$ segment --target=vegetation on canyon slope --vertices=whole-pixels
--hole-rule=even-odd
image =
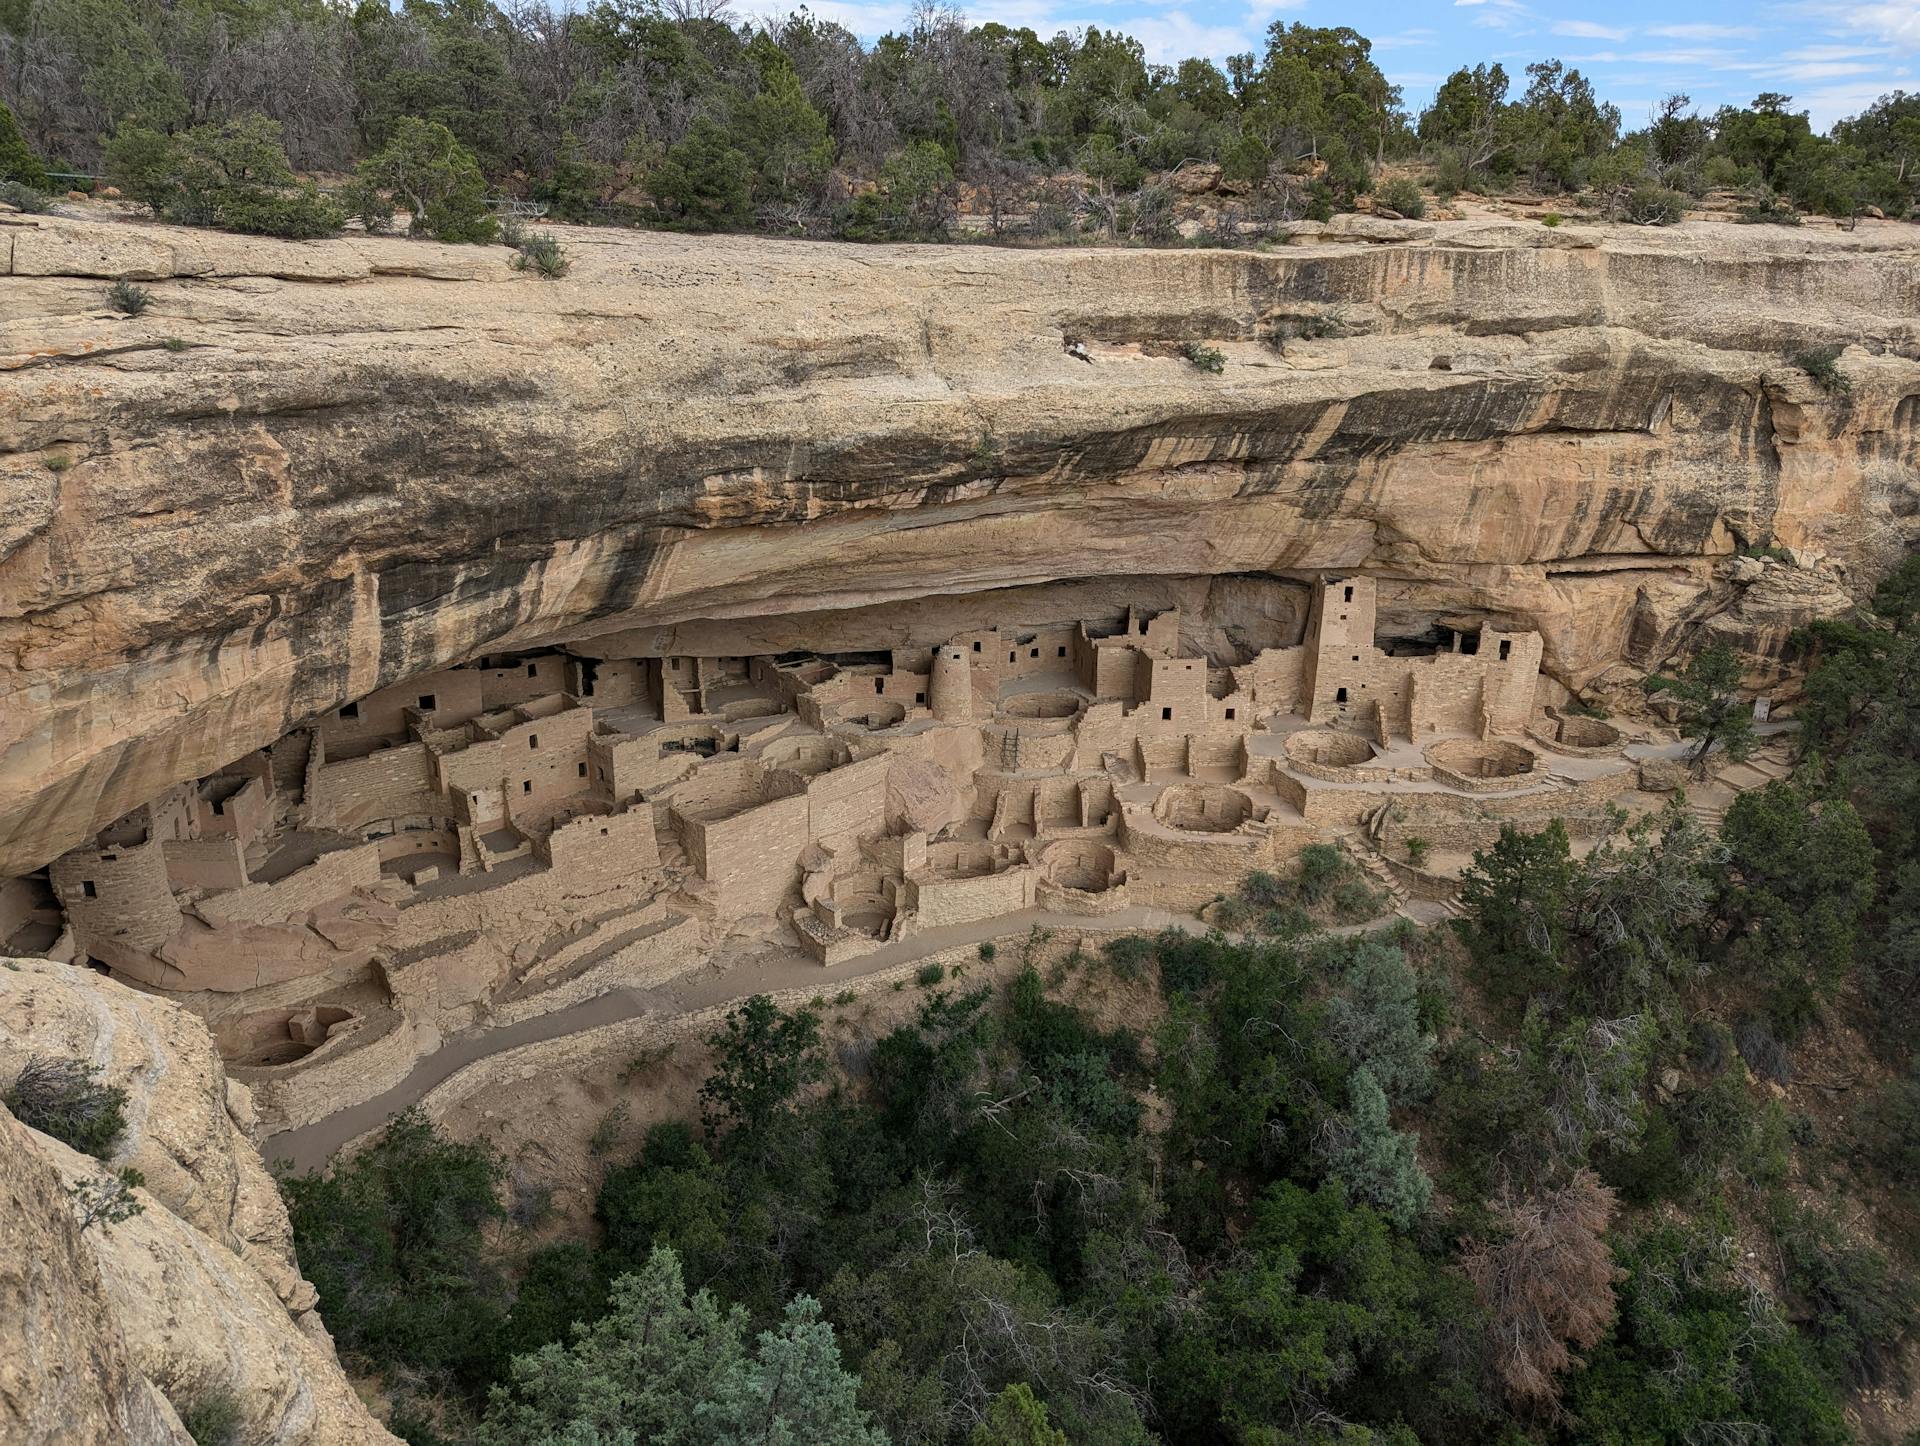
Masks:
[[[828,1052],[818,1014],[749,1000],[717,1034],[700,1118],[661,1123],[603,1174],[594,1238],[531,1246],[505,1203],[503,1163],[409,1115],[336,1173],[286,1181],[301,1260],[343,1353],[386,1377],[409,1440],[618,1441],[665,1409],[651,1379],[674,1380],[673,1440],[728,1441],[744,1411],[779,1440],[974,1442],[1846,1441],[1844,1409],[1870,1387],[1904,1390],[1920,1309],[1920,1080],[1900,1054],[1920,977],[1920,559],[1882,585],[1871,615],[1814,629],[1803,763],[1792,778],[1739,798],[1716,835],[1676,805],[1580,858],[1560,826],[1506,833],[1472,864],[1456,926],[1325,934],[1283,880],[1254,879],[1230,913],[1241,934],[1118,939],[1100,957],[1032,955],[1003,991],[931,979],[909,1024]],[[1856,1076],[1844,1114],[1795,1073],[1841,1054]]]
[[[862,238],[943,235],[963,184],[979,189],[998,233],[1007,207],[1051,174],[1074,178],[1036,208],[1028,232],[1171,238],[1173,193],[1154,177],[1188,161],[1215,162],[1243,196],[1239,219],[1323,216],[1371,189],[1384,162],[1417,160],[1442,197],[1463,189],[1590,193],[1618,217],[1659,223],[1711,186],[1746,191],[1749,220],[1793,220],[1792,205],[1847,217],[1870,205],[1904,215],[1920,188],[1920,96],[1896,92],[1823,136],[1778,92],[1706,115],[1675,95],[1635,132],[1578,71],[1546,59],[1513,76],[1498,62],[1459,69],[1415,115],[1372,58],[1370,41],[1350,28],[1273,23],[1263,53],[1153,67],[1135,39],[1098,28],[1050,38],[928,5],[872,47],[803,9],[777,21],[745,23],[719,5],[606,0],[576,9],[534,0],[424,0],[339,6],[276,0],[0,0],[0,179],[44,186],[48,169],[100,167],[181,219],[298,236],[333,228],[375,186],[395,190],[394,152],[427,132],[450,164],[475,181],[542,201],[567,220],[622,219],[692,229],[762,228]],[[358,164],[362,184],[333,199],[294,182],[292,171],[340,172]],[[1382,203],[1417,214],[1422,197],[1403,180],[1380,189]]]

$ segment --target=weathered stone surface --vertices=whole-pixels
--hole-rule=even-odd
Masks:
[[[128,1128],[115,1157],[105,1166],[0,1114],[0,1189],[20,1196],[0,1222],[0,1257],[18,1258],[11,1235],[35,1234],[44,1278],[25,1291],[55,1290],[65,1337],[53,1336],[71,1367],[53,1369],[30,1338],[32,1313],[0,1311],[0,1436],[8,1441],[185,1441],[161,1395],[221,1385],[231,1390],[245,1413],[244,1441],[284,1443],[390,1443],[348,1384],[294,1260],[285,1208],[240,1122],[251,1113],[244,1089],[228,1081],[205,1027],[188,1010],[71,966],[22,959],[0,971],[0,1084],[9,1083],[32,1053],[76,1057],[98,1066],[101,1081],[126,1088]],[[141,1213],[121,1223],[79,1231],[66,1196],[71,1187],[130,1165],[144,1176]],[[124,1421],[121,1431],[63,1425],[62,1410],[78,1421]],[[9,1409],[30,1425],[21,1438],[5,1429]],[[8,1379],[8,1362],[27,1361],[19,1386]],[[0,1263],[0,1302],[8,1292],[5,1263]],[[17,1320],[30,1339],[12,1339]]]
[[[554,284],[509,269],[506,250],[359,238],[297,244],[43,217],[9,228],[13,273],[1,296],[0,499],[0,876],[36,867],[175,781],[201,775],[372,688],[471,655],[604,628],[695,629],[705,620],[887,608],[926,597],[1094,578],[1184,579],[1362,569],[1380,578],[1382,616],[1450,611],[1511,619],[1544,634],[1547,672],[1577,690],[1616,665],[1650,666],[1737,594],[1717,567],[1746,542],[1775,542],[1825,558],[1827,600],[1846,595],[1913,533],[1920,423],[1920,235],[1889,222],[1846,233],[1698,225],[1657,232],[1343,220],[1336,229],[1397,238],[1363,246],[1309,238],[1273,253],[862,247],[562,229],[574,271]],[[122,245],[152,252],[154,306],[140,319],[107,316],[100,279],[125,269]],[[1840,340],[1850,391],[1829,396],[1786,360],[1803,347]],[[1282,321],[1339,317],[1341,335],[1266,345]],[[1189,340],[1221,348],[1226,371],[1208,376],[1178,354]],[[1763,619],[1737,624],[1744,641],[1773,638]]]
[[[84,1446],[110,1441],[139,1446],[188,1446],[191,1441],[165,1401],[133,1364],[121,1326],[109,1303],[94,1256],[77,1229],[61,1176],[42,1158],[34,1135],[0,1107],[0,1439],[23,1446]]]

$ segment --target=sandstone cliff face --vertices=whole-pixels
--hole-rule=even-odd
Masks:
[[[1852,234],[1699,225],[1672,232],[1372,222],[1276,253],[876,248],[568,230],[575,270],[556,284],[511,271],[506,251],[373,239],[279,244],[152,227],[36,219],[0,231],[0,875],[34,868],[176,781],[206,773],[348,699],[451,660],[599,629],[646,629],[667,649],[681,629],[859,608],[897,628],[901,602],[1086,579],[1197,580],[1363,568],[1381,579],[1382,609],[1497,613],[1543,632],[1551,675],[1578,688],[1621,663],[1647,667],[1708,617],[1756,652],[1785,628],[1718,566],[1744,543],[1779,542],[1826,561],[1787,601],[1833,604],[1914,532],[1920,444],[1920,233],[1891,223]],[[1851,390],[1829,396],[1786,358],[1834,341]],[[156,300],[137,320],[107,312],[102,277],[145,277]],[[1220,346],[1228,367],[1211,377],[1178,355],[1187,340]],[[1324,335],[1276,350],[1266,339],[1303,318]]]
[[[187,1442],[168,1403],[216,1386],[230,1390],[242,1409],[244,1442],[372,1445],[395,1440],[374,1422],[345,1379],[294,1259],[285,1207],[244,1129],[250,1108],[244,1088],[227,1080],[205,1027],[187,1011],[82,970],[41,961],[8,961],[0,977],[0,1082],[10,1082],[32,1053],[79,1057],[99,1067],[101,1080],[128,1090],[128,1129],[109,1167],[25,1126],[0,1112],[0,1439],[36,1442]],[[79,1229],[68,1191],[128,1165],[142,1172],[141,1212],[124,1221]]]

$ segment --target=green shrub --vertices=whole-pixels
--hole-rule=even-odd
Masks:
[[[1853,1389],[1892,1383],[1904,1390],[1908,1380],[1903,1350],[1920,1323],[1920,1292],[1874,1247],[1848,1239],[1834,1217],[1783,1205],[1776,1215],[1774,1227],[1789,1291],[1805,1306],[1801,1318],[1818,1357],[1834,1379]]]
[[[347,218],[359,221],[367,235],[383,234],[391,230],[395,216],[394,202],[379,188],[361,179],[357,179],[342,191],[341,200]]]
[[[336,231],[343,220],[341,210],[310,184],[298,182],[289,165],[279,123],[254,113],[168,135],[136,124],[123,126],[106,147],[106,169],[127,195],[149,204],[160,217],[177,224],[205,226],[290,239],[309,239]]]
[[[127,1092],[121,1087],[98,1084],[94,1067],[77,1059],[37,1054],[29,1059],[5,1097],[5,1105],[22,1123],[56,1139],[74,1149],[106,1161],[111,1156],[125,1130]]]
[[[1416,869],[1423,867],[1431,849],[1430,841],[1421,836],[1408,836],[1403,842],[1409,864]]]
[[[236,1446],[241,1440],[245,1420],[241,1403],[231,1388],[224,1385],[203,1384],[181,1393],[180,1399],[170,1399],[195,1446]]]
[[[151,292],[124,278],[115,281],[106,294],[107,303],[113,310],[129,317],[138,317],[146,311],[152,300]]]
[[[1845,345],[1836,343],[1807,349],[1795,354],[1792,359],[1793,363],[1829,394],[1840,395],[1851,390],[1851,381],[1838,368],[1837,363]]]
[[[1689,198],[1681,192],[1655,186],[1642,186],[1634,189],[1627,198],[1623,211],[1624,219],[1634,224],[1666,226],[1676,224],[1684,219],[1690,204]]]
[[[542,232],[526,235],[520,242],[512,264],[515,269],[536,271],[544,279],[557,279],[565,275],[571,266],[561,242],[550,233]]]
[[[980,943],[977,952],[981,962],[990,963],[994,960],[997,951],[996,946],[992,941]]]
[[[1541,217],[1542,225],[1550,228],[1559,227],[1563,222],[1563,218],[1559,212],[1549,211]]]
[[[4,101],[0,101],[0,181],[18,183],[22,188],[36,194],[46,189],[49,182],[45,168],[29,146],[20,130],[13,112]]]
[[[1463,159],[1457,151],[1449,149],[1441,154],[1436,165],[1433,187],[1434,194],[1444,201],[1449,201],[1461,191],[1468,189],[1469,176]]]
[[[1200,370],[1213,374],[1222,373],[1226,364],[1226,357],[1220,350],[1198,341],[1189,341],[1182,346],[1181,353],[1190,363]]]
[[[0,200],[11,204],[25,214],[43,214],[51,209],[52,198],[29,184],[15,180],[0,181]]]
[[[921,966],[916,972],[915,979],[917,984],[924,988],[939,984],[944,979],[944,969],[938,962],[930,962]]]
[[[1399,178],[1389,182],[1375,193],[1376,203],[1411,219],[1418,219],[1424,215],[1425,200],[1417,184],[1407,178]]]
[[[176,353],[183,352],[189,349],[189,343],[182,338],[175,336],[169,336],[163,340],[162,344],[167,351]]]
[[[390,140],[381,150],[361,163],[357,174],[361,186],[381,190],[406,203],[411,216],[410,234],[428,236],[445,242],[479,244],[494,241],[498,224],[487,206],[487,184],[474,155],[441,123],[407,116],[399,121]]]

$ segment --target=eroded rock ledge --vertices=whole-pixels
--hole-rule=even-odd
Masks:
[[[104,1165],[0,1112],[0,1332],[0,1439],[23,1442],[189,1443],[171,1404],[212,1388],[229,1391],[241,1409],[243,1439],[322,1446],[389,1446],[396,1440],[374,1421],[345,1378],[295,1261],[286,1210],[244,1126],[252,1122],[247,1090],[227,1078],[207,1030],[189,1011],[79,969],[42,960],[6,960],[0,975],[0,1085],[9,1085],[34,1054],[82,1060],[127,1093],[128,1128],[112,1160]],[[141,1172],[140,1212],[118,1222],[80,1225],[71,1191],[129,1166]]]
[[[1889,224],[1848,235],[1700,225],[1662,233],[1471,224],[1330,230],[1278,253],[877,248],[569,230],[574,272],[552,284],[510,271],[506,252],[394,241],[263,242],[162,228],[38,218],[0,230],[0,875],[33,870],[171,784],[206,774],[348,700],[452,661],[600,629],[655,629],[664,654],[710,619],[812,619],[788,631],[897,632],[908,603],[1087,579],[1206,580],[1340,568],[1379,579],[1383,608],[1499,615],[1542,633],[1548,675],[1575,690],[1660,658],[1688,627],[1711,620],[1761,660],[1794,621],[1833,607],[1914,530],[1920,438],[1920,232]],[[1810,566],[1746,587],[1722,563],[1753,543],[1782,543]],[[1850,390],[1827,395],[1787,358],[1835,342]],[[155,303],[131,320],[105,309],[102,277],[144,276]],[[1221,347],[1227,370],[1208,376],[1178,354],[1189,340]]]

